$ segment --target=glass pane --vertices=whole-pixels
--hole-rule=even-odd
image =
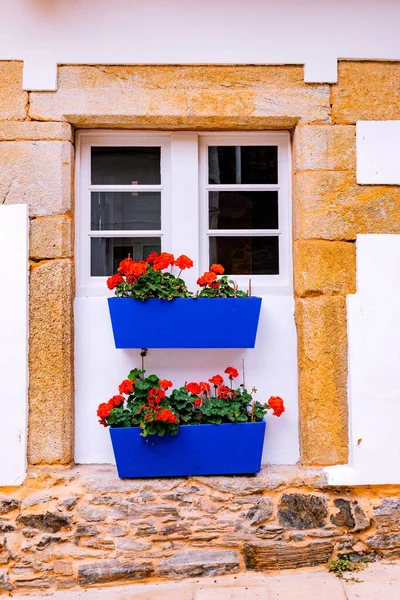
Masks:
[[[216,263],[224,265],[226,273],[233,275],[264,275],[279,274],[279,238],[274,236],[268,237],[234,236],[236,237],[210,237],[210,264]]]
[[[227,192],[209,192],[209,229],[274,229],[278,228],[278,191],[243,191]]]
[[[135,260],[140,260],[144,259],[152,252],[161,252],[161,239],[156,237],[151,237],[147,238],[91,238],[91,276],[109,276],[117,272],[120,261],[129,255]]]
[[[130,185],[134,184],[145,185],[161,184],[160,160],[161,156],[161,147],[91,147],[91,181],[93,185]]]
[[[161,192],[91,192],[91,230],[156,230],[161,229]]]
[[[209,166],[209,184],[278,184],[278,148],[275,146],[210,146],[208,150]]]

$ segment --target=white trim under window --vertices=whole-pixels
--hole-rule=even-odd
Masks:
[[[91,275],[91,259],[90,254],[91,240],[97,238],[137,238],[156,237],[161,239],[161,249],[176,254],[186,253],[194,260],[195,268],[189,271],[186,278],[190,289],[196,289],[196,278],[209,267],[209,239],[214,235],[230,237],[243,236],[278,237],[279,251],[279,273],[251,275],[253,294],[282,294],[291,293],[292,286],[291,235],[291,170],[290,137],[288,132],[220,133],[170,132],[144,132],[91,130],[77,132],[76,197],[76,238],[75,247],[77,274],[77,295],[82,296],[108,295],[105,277]],[[161,150],[161,183],[154,185],[123,185],[91,185],[91,150],[92,146],[131,147],[158,146]],[[272,229],[233,229],[212,231],[209,227],[208,191],[238,191],[276,191],[278,195],[278,225]],[[161,228],[154,230],[119,230],[91,229],[91,192],[161,192]],[[278,162],[277,183],[265,184],[208,184],[208,146],[258,146],[277,146]],[[234,278],[242,289],[247,289],[249,275],[234,274]]]

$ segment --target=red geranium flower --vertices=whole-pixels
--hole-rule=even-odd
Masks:
[[[128,379],[126,379],[120,384],[119,389],[120,394],[125,394],[127,395],[133,392],[134,388],[134,382]]]
[[[109,415],[111,411],[114,406],[109,402],[105,403],[103,403],[99,405],[97,412],[97,416],[101,418],[102,419],[106,419]]]
[[[174,263],[178,268],[182,270],[193,267],[193,262],[190,258],[185,255],[181,255],[176,259]]]
[[[118,284],[123,282],[124,281],[122,276],[119,274],[115,274],[107,279],[107,287],[111,290],[113,290]]]
[[[193,405],[196,406],[196,407],[201,405],[202,403],[201,399],[200,398],[196,398],[193,402]]]
[[[152,265],[152,268],[157,271],[160,271],[169,267],[169,266],[174,264],[174,256],[171,254],[166,252],[162,252],[157,259],[155,259]]]
[[[209,382],[213,384],[215,387],[220,386],[223,382],[223,378],[222,376],[217,374],[218,375],[216,375],[209,379]]]
[[[124,403],[124,397],[121,395],[115,395],[117,396],[113,396],[109,401],[109,405],[110,403],[114,408],[114,406],[117,407]]]
[[[159,404],[161,400],[165,397],[165,391],[161,389],[155,388],[151,388],[149,392],[148,397],[149,401],[154,403]]]
[[[128,258],[122,260],[120,263],[118,270],[122,275],[126,275],[129,271],[130,265],[134,262],[132,258],[128,257]]]
[[[159,380],[159,385],[165,390],[171,387],[172,387],[173,384],[172,381],[166,380]]]
[[[146,262],[151,265],[159,258],[159,254],[155,252],[151,252],[149,256],[146,258]]]
[[[236,393],[232,391],[229,387],[222,385],[217,389],[217,394],[219,398],[224,399],[228,399],[236,397]]]
[[[197,395],[201,393],[201,388],[199,384],[197,383],[191,382],[193,383],[189,383],[185,386],[188,392],[192,393],[193,395]]]
[[[285,412],[284,403],[282,398],[278,397],[271,397],[268,402],[269,407],[273,410],[273,415],[279,417],[280,417],[283,412]]]
[[[171,423],[177,423],[178,419],[175,414],[170,411],[169,409],[163,408],[159,411],[159,412],[156,418],[156,421],[161,421]]]
[[[202,392],[206,392],[206,393],[210,391],[210,387],[209,383],[205,382],[201,382],[199,383],[200,391]]]
[[[229,379],[233,380],[233,379],[238,377],[238,372],[235,368],[231,367],[227,367],[224,372],[229,375]]]
[[[126,271],[125,273],[127,277],[133,277],[137,278],[142,275],[146,274],[146,262],[144,261],[139,261],[137,262],[133,261],[126,267]]]
[[[223,273],[224,275],[225,270],[223,266],[219,264],[214,264],[210,266],[210,271],[216,274],[222,275]]]
[[[210,271],[211,272],[206,272],[197,280],[197,284],[203,287],[207,285],[209,285],[213,283],[217,278],[216,274]]]
[[[217,281],[216,281],[210,284],[211,289],[212,288],[215,289],[219,289],[220,287],[220,283]]]

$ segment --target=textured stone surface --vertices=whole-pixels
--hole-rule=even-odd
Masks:
[[[39,217],[30,220],[30,244],[29,253],[31,258],[38,259],[46,259],[72,257],[73,253],[73,224],[70,216],[58,216],[54,217]]]
[[[332,86],[332,97],[334,122],[341,123],[354,123],[358,120],[391,120],[400,118],[400,105],[395,100],[400,90],[400,62],[343,61],[338,64],[338,84]]]
[[[115,467],[110,465],[46,466],[30,467],[24,486],[2,491],[1,499],[13,502],[17,507],[1,516],[0,567],[9,578],[13,591],[32,588],[39,591],[74,588],[152,576],[178,578],[223,574],[244,570],[245,562],[253,568],[291,568],[325,562],[328,551],[369,554],[374,551],[386,557],[397,556],[399,542],[392,532],[381,534],[359,532],[362,519],[368,527],[372,511],[389,500],[396,501],[391,486],[341,489],[331,488],[318,475],[322,468],[281,467],[285,482],[277,486],[279,466],[266,466],[258,476],[160,479],[118,480]],[[334,527],[328,519],[327,512],[337,518],[342,504],[337,499],[348,503],[356,526],[351,529],[344,524]],[[220,484],[225,490],[216,489],[217,478]],[[268,520],[258,523],[266,515]]]
[[[30,285],[30,341],[29,364],[30,373],[29,400],[30,407],[28,449],[30,463],[53,462],[69,463],[73,457],[73,322],[72,303],[74,295],[74,274],[73,263],[67,259],[40,263],[31,270]]]
[[[400,498],[387,498],[378,506],[375,507],[373,511],[373,518],[375,522],[377,531],[378,533],[396,530],[400,530]]]
[[[356,132],[354,126],[333,126],[308,125],[296,127],[294,137],[294,167],[295,171],[302,170],[347,170],[356,168]]]
[[[299,494],[284,494],[280,501],[278,509],[278,517],[280,525],[289,529],[310,529],[324,527],[327,514],[326,501],[320,496]]]
[[[30,113],[31,118],[42,120],[62,120],[66,118],[75,125],[110,125],[167,128],[195,128],[230,127],[234,129],[243,126],[260,128],[275,127],[284,128],[293,127],[297,120],[308,122],[330,122],[330,91],[328,85],[304,84],[302,66],[207,66],[63,66],[58,69],[58,92],[31,94]]]
[[[65,122],[59,122],[17,121],[0,121],[0,141],[17,141],[30,140],[34,141],[45,140],[60,140],[73,142],[73,131],[71,125]]]
[[[21,503],[18,499],[10,497],[0,497],[0,514],[4,514],[17,509],[19,508]]]
[[[177,554],[171,558],[161,561],[156,572],[159,576],[172,577],[194,577],[206,575],[214,576],[232,572],[237,572],[239,568],[238,553],[233,550],[201,550],[197,551],[190,551]]]
[[[22,73],[23,63],[15,61],[0,61],[0,120],[11,119],[25,119],[27,112],[28,93],[22,90]]]
[[[291,546],[285,543],[277,542],[277,543],[254,545],[249,544],[244,546],[244,555],[246,567],[250,569],[262,571],[276,569],[288,569],[314,566],[326,563],[333,549],[333,545],[328,542],[316,542],[303,546]]]
[[[364,233],[400,233],[400,188],[396,186],[361,186],[357,184],[355,171],[332,172],[315,172],[310,171],[295,173],[295,235],[296,239],[313,238],[336,240],[355,240],[357,234]]]
[[[345,298],[337,296],[299,299],[296,303],[296,319],[298,331],[299,393],[299,420],[301,459],[304,464],[327,464],[347,463],[348,455],[347,404],[347,351],[346,306]]]
[[[294,265],[295,293],[300,296],[310,296],[323,294],[332,295],[339,294],[344,295],[356,293],[356,251],[354,243],[346,242],[317,240],[295,241],[294,248]]]
[[[30,216],[51,215],[62,214],[71,209],[72,186],[73,149],[71,143],[54,141],[23,141],[19,142],[0,142],[0,204],[28,204]]]
[[[350,528],[350,529],[355,527],[355,520],[352,513],[350,501],[343,499],[335,499],[334,504],[339,510],[335,515],[331,515],[330,519],[333,524],[340,527],[340,526]]]
[[[367,543],[369,547],[376,551],[381,555],[388,558],[400,558],[400,533],[389,533],[385,534],[379,534],[368,538]]]
[[[18,521],[28,527],[54,533],[59,531],[64,528],[70,529],[71,525],[71,518],[60,513],[53,513],[48,511],[48,512],[40,514],[23,514],[18,517]]]
[[[92,585],[100,583],[119,581],[128,581],[146,578],[153,574],[152,563],[121,563],[115,560],[96,562],[80,566],[78,572],[79,583],[84,586]]]
[[[7,573],[2,570],[0,570],[0,591],[11,591],[12,587],[9,581],[9,578]]]

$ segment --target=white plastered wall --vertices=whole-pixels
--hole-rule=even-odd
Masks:
[[[27,205],[0,205],[0,360],[0,486],[22,485],[26,472],[27,410],[28,369],[28,215]]]
[[[349,404],[349,438],[350,464],[326,468],[329,482],[334,485],[400,484],[400,438],[399,434],[400,418],[400,235],[371,234],[357,236],[357,294],[348,296],[348,332],[349,366],[348,398]]]
[[[325,0],[321,2],[314,0],[229,0],[151,0],[40,0],[2,0],[0,10],[0,59],[24,60],[24,88],[31,90],[54,90],[57,86],[57,64],[304,64],[306,82],[337,82],[337,59],[400,60],[400,46],[398,42],[398,25],[400,18],[400,3],[396,0]]]

